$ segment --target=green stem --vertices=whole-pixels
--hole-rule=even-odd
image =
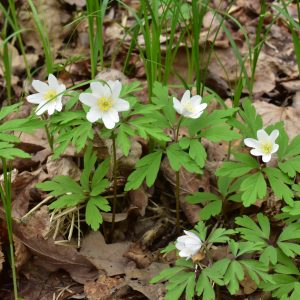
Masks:
[[[176,205],[176,226],[178,234],[180,233],[180,175],[179,171],[180,170],[176,171],[175,191]],[[180,117],[177,127],[175,137],[175,143],[179,142],[178,141],[180,125],[181,125],[183,118],[184,117]]]
[[[7,228],[8,236],[10,247],[10,256],[12,273],[13,281],[13,287],[14,295],[15,299],[18,299],[17,282],[17,278],[15,262],[14,253],[13,239],[12,226],[11,205],[11,181],[9,177],[8,178],[6,161],[3,157],[2,159],[3,170],[4,184],[4,189],[1,185],[0,188],[0,192],[3,204],[5,211]]]
[[[47,124],[44,126],[47,137],[48,143],[52,152],[53,152],[53,148],[54,142],[53,136],[51,135]],[[41,117],[45,120],[46,120],[48,119],[44,116]]]
[[[113,159],[113,196],[112,215],[112,224],[110,237],[111,241],[114,233],[115,225],[116,204],[117,196],[117,165],[116,148],[115,135],[113,132],[112,137],[112,141]]]

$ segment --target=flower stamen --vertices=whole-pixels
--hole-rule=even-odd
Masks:
[[[265,142],[261,143],[260,147],[262,152],[267,155],[270,154],[271,154],[273,147],[272,143],[270,142]]]
[[[113,103],[112,98],[103,97],[99,97],[101,98],[98,98],[97,103],[101,111],[108,111],[113,105]]]
[[[52,89],[49,89],[49,90],[45,92],[43,96],[44,100],[48,101],[52,101],[56,100],[57,93],[56,90]]]

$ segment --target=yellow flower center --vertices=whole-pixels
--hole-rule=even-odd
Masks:
[[[57,93],[56,90],[52,89],[50,89],[46,92],[45,92],[43,96],[46,101],[54,101],[56,98]]]
[[[195,112],[195,108],[189,103],[188,103],[184,105],[184,109],[190,113],[191,113]]]
[[[273,147],[272,143],[270,142],[264,142],[262,143],[261,143],[260,147],[262,152],[265,154],[271,154]]]
[[[113,102],[111,98],[109,97],[110,98],[105,97],[102,97],[98,98],[97,102],[99,107],[101,111],[107,111],[113,106]]]

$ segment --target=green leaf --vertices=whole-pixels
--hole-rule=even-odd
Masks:
[[[99,182],[93,187],[91,193],[90,191],[90,196],[97,196],[102,193],[109,187],[110,183],[107,179],[104,179]]]
[[[264,199],[262,198],[266,195],[267,187],[265,180],[261,172],[257,172],[248,176],[247,177],[241,184],[240,188],[243,193],[242,198],[243,204],[246,208],[253,204],[259,199]]]
[[[201,136],[206,138],[214,142],[226,141],[230,141],[235,140],[240,138],[241,136],[240,134],[233,130],[232,130],[230,126],[226,124],[221,124],[223,125],[211,127],[205,130],[201,135]]]
[[[108,172],[110,164],[110,158],[107,158],[99,165],[95,171],[93,176],[92,181],[91,187],[93,188],[99,184]]]
[[[119,129],[116,140],[117,145],[121,148],[122,151],[125,156],[128,156],[131,145],[131,142],[128,136],[129,135],[128,132],[127,127],[131,128],[128,125],[122,124],[119,127]]]
[[[224,283],[226,284],[229,291],[231,295],[232,295],[236,294],[239,289],[239,282],[243,280],[244,278],[244,271],[242,265],[237,261],[233,260],[228,267],[225,274],[224,279]]]
[[[110,210],[110,207],[108,202],[105,198],[101,197],[93,197],[87,202],[85,214],[86,223],[95,231],[99,229],[100,225],[103,223],[103,219],[101,214],[101,210],[106,212]]]
[[[190,142],[190,146],[189,153],[190,157],[195,161],[200,168],[203,168],[205,163],[207,156],[205,149],[202,144],[198,141],[194,139],[193,138]]]
[[[293,198],[294,194],[293,192],[288,185],[293,183],[287,176],[278,169],[276,168],[274,168],[268,167],[264,169],[264,171],[268,177],[271,187],[273,191],[278,198],[282,199],[289,205],[293,205]]]
[[[180,167],[184,167],[186,170],[190,172],[201,173],[201,170],[195,162],[191,158],[187,153],[183,151],[179,145],[175,143],[168,146],[166,150],[168,159],[172,169],[175,171],[179,171]]]
[[[289,177],[295,177],[298,172],[299,174],[300,170],[300,156],[296,156],[296,157],[291,158],[287,160],[284,162],[279,162],[278,165],[281,170],[285,173],[287,173]]]
[[[125,191],[128,191],[133,189],[137,189],[142,183],[146,178],[147,187],[148,186],[149,187],[153,185],[157,177],[161,162],[162,154],[162,150],[158,150],[154,152],[145,156],[137,162],[136,166],[136,170],[129,175],[127,183],[125,187]]]

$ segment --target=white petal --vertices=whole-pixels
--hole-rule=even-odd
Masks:
[[[89,93],[81,93],[79,96],[79,100],[84,104],[90,107],[95,106],[97,103],[97,99],[93,94]]]
[[[184,105],[188,102],[190,101],[190,91],[188,90],[186,90],[182,97],[181,102],[182,105]]]
[[[64,84],[60,84],[58,87],[57,92],[60,93],[64,92],[66,90],[66,86]]]
[[[256,149],[252,149],[251,148],[250,153],[255,156],[261,156],[265,154],[259,149],[255,148]]]
[[[95,109],[96,108],[91,108],[89,112],[87,113],[86,117],[89,122],[93,123],[100,119],[101,119],[102,115],[100,111]]]
[[[204,110],[199,110],[195,113],[192,113],[189,117],[189,118],[196,119],[200,117],[202,115],[203,111]]]
[[[103,115],[108,114],[111,119],[116,123],[119,122],[119,116],[118,112],[114,109],[111,109],[105,113],[103,113]]]
[[[34,89],[40,93],[44,93],[48,91],[49,89],[48,83],[47,85],[46,83],[39,80],[33,80],[32,85]]]
[[[178,250],[182,250],[186,247],[184,243],[176,241],[175,246]]]
[[[48,114],[51,115],[53,114],[55,110],[56,104],[54,101],[49,102],[47,103],[48,107],[47,106],[48,112]]]
[[[40,93],[34,93],[36,94],[29,95],[26,97],[27,101],[34,104],[38,104],[42,101],[44,100],[42,94]]]
[[[49,74],[48,77],[48,81],[49,87],[56,89],[54,90],[58,89],[59,85],[57,78],[52,74]]]
[[[200,95],[194,95],[196,96],[192,96],[190,100],[190,104],[193,106],[196,106],[201,104],[202,98]]]
[[[105,96],[105,92],[104,85],[102,83],[95,81],[90,84],[91,89],[93,94],[95,94],[99,97],[101,97]]]
[[[122,88],[122,85],[120,81],[118,80],[116,81],[109,81],[107,82],[109,85],[111,89],[112,93],[112,98],[114,99],[118,99],[119,96]]]
[[[180,102],[177,98],[173,97],[173,106],[175,110],[176,110],[178,114],[182,114],[182,106]]]
[[[191,256],[191,252],[190,254],[185,248],[183,251],[182,249],[179,253],[179,256],[182,257],[186,257],[187,259],[191,258],[192,254]]]
[[[112,118],[111,118],[109,114],[105,113],[107,114],[103,114],[102,119],[102,120],[104,124],[107,129],[111,129],[115,127],[115,123]]]
[[[272,131],[269,138],[270,138],[270,139],[273,144],[279,135],[279,130],[276,129]]]
[[[118,99],[114,104],[114,109],[116,109],[116,110],[121,112],[122,111],[128,111],[130,108],[129,102],[125,100],[121,99]]]
[[[38,105],[38,106],[36,110],[36,114],[39,115],[43,114],[46,110],[48,110],[49,103],[45,101],[44,101],[42,102]]]
[[[278,151],[279,147],[279,145],[278,144],[274,144],[273,147],[272,152],[271,150],[271,154],[276,153]]]
[[[265,141],[269,140],[269,136],[266,132],[265,130],[261,129],[257,131],[257,135],[258,141]]]
[[[55,110],[59,111],[59,113],[62,109],[62,103],[61,98],[56,101]]]
[[[269,155],[263,155],[262,157],[262,161],[265,162],[269,162],[271,159],[271,154],[267,154]]]
[[[197,241],[201,242],[200,238],[195,233],[188,231],[184,230],[184,233],[188,236],[192,238],[197,240]]]
[[[255,148],[259,148],[259,142],[256,140],[252,138],[247,138],[245,139],[244,140],[244,144],[249,147]]]

